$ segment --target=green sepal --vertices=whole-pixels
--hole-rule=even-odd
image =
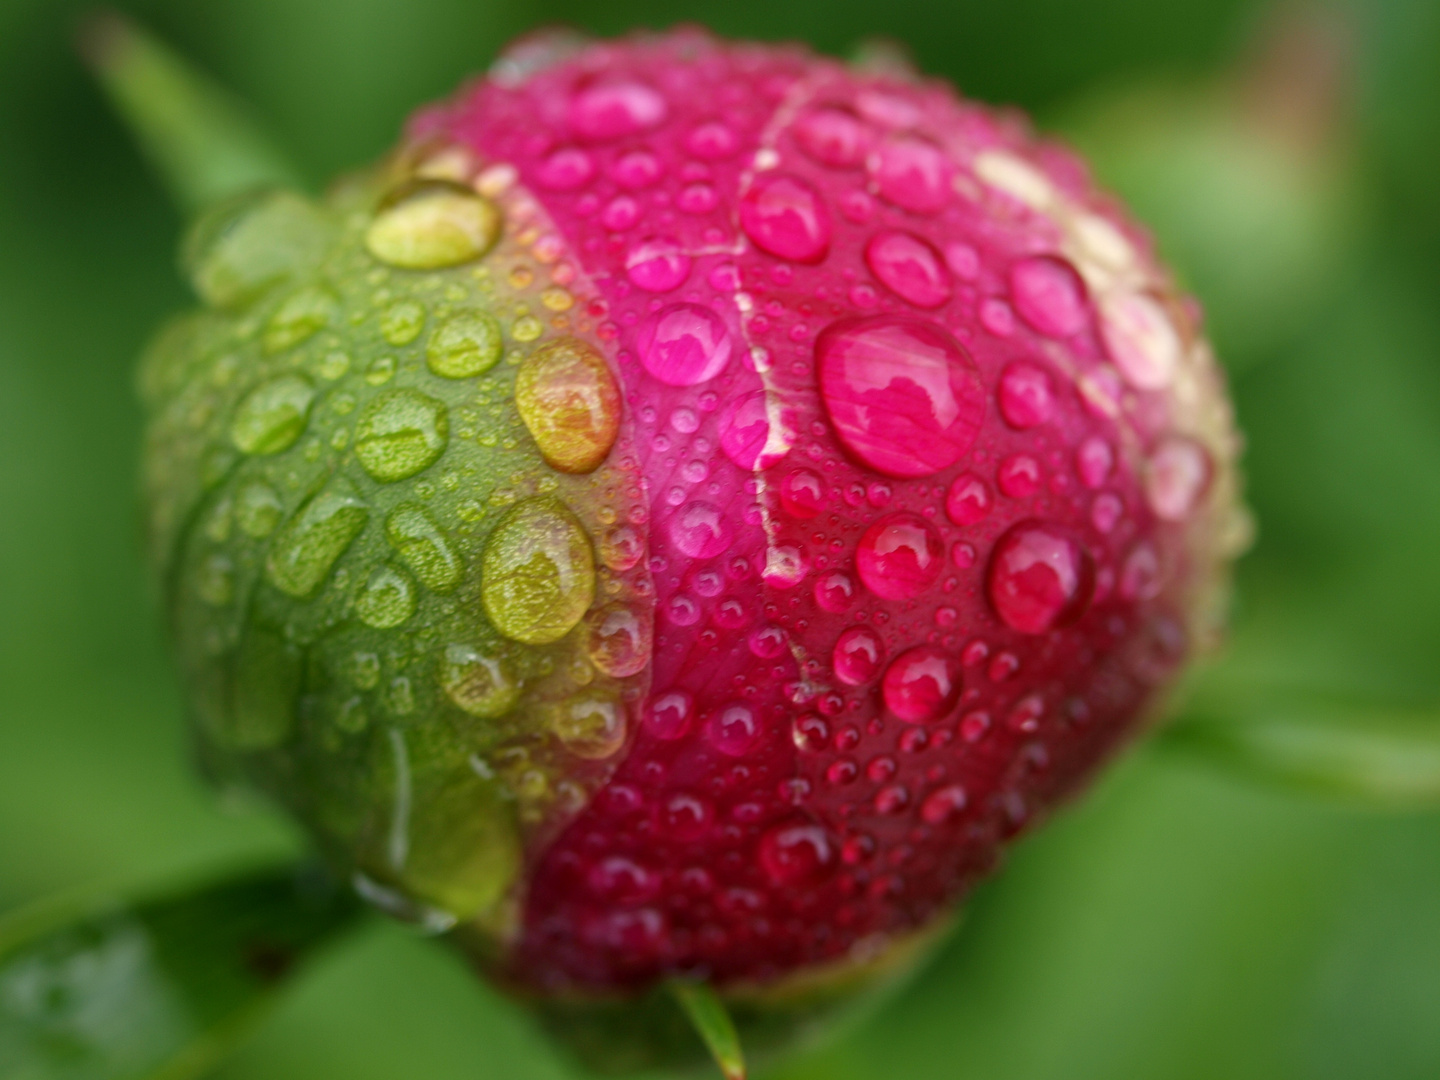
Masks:
[[[733,1021],[722,1000],[708,983],[677,980],[670,983],[670,990],[683,1009],[708,1049],[726,1080],[745,1080],[747,1072],[739,1036]]]
[[[0,918],[0,1075],[9,1080],[184,1080],[204,1074],[239,1045],[278,999],[279,992],[302,965],[357,921],[363,906],[312,864],[287,864],[242,872],[189,889],[133,900],[94,897],[48,903]]]

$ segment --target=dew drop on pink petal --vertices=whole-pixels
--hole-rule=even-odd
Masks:
[[[961,473],[951,484],[946,496],[946,513],[950,520],[958,526],[974,525],[988,516],[993,503],[993,495],[983,480],[971,473]]]
[[[897,657],[886,670],[882,686],[882,695],[887,709],[899,719],[916,723],[936,720],[950,712],[958,702],[962,688],[961,665],[953,655],[933,646],[926,645],[910,649]]]
[[[699,123],[687,134],[685,143],[687,151],[693,156],[705,160],[718,160],[730,157],[739,148],[739,140],[733,129],[720,120],[710,120]]]
[[[1179,333],[1165,310],[1158,301],[1145,294],[1131,293],[1108,298],[1102,302],[1101,334],[1108,353],[1128,383],[1141,390],[1158,390],[1168,386],[1180,364],[1183,348]]]
[[[780,499],[782,507],[791,517],[803,520],[814,518],[823,510],[825,498],[825,487],[823,479],[814,471],[807,469],[796,469],[786,475],[780,485]]]
[[[712,504],[701,501],[688,502],[670,517],[668,528],[670,539],[683,554],[696,559],[711,558],[722,554],[728,549],[733,538],[730,524],[722,510]]]
[[[1194,440],[1183,436],[1171,436],[1162,440],[1150,457],[1145,486],[1147,500],[1157,516],[1166,521],[1182,521],[1189,517],[1208,487],[1212,471],[1210,455],[1203,446]]]
[[[1079,477],[1083,485],[1092,490],[1097,489],[1107,481],[1114,464],[1114,454],[1109,442],[1099,436],[1090,436],[1083,441],[1076,451],[1076,466]]]
[[[820,262],[828,252],[832,229],[829,212],[817,190],[805,180],[791,175],[769,173],[760,175],[740,200],[740,225],[752,242],[763,251],[787,260],[805,263]]]
[[[731,400],[722,411],[719,423],[721,447],[728,458],[743,470],[754,471],[766,468],[778,461],[788,449],[788,439],[772,440],[768,398],[765,391],[757,390]]]
[[[1014,499],[1025,499],[1033,495],[1040,489],[1043,477],[1040,462],[1028,454],[1016,454],[1003,459],[997,471],[997,482],[1002,494]]]
[[[847,575],[837,570],[819,577],[814,584],[814,593],[817,605],[825,611],[838,614],[847,611],[853,605],[856,592],[855,582]]]
[[[817,883],[827,875],[835,860],[835,850],[824,827],[809,823],[790,823],[777,826],[767,831],[761,838],[758,851],[760,864],[772,882],[777,886],[792,887]]]
[[[767,586],[775,589],[786,590],[793,588],[800,584],[809,572],[809,562],[803,550],[794,544],[776,544],[767,548],[765,565],[760,576]]]
[[[834,168],[854,168],[863,162],[868,144],[867,132],[862,122],[850,112],[834,107],[824,107],[811,110],[802,115],[795,125],[794,136],[802,151],[818,163]]]
[[[1012,298],[1016,310],[1024,321],[1040,333],[1057,338],[1070,336],[1084,328],[1088,315],[1085,288],[1079,275],[1069,263],[1062,259],[1049,256],[1037,256],[1022,260],[1013,266],[1010,274]]]
[[[932,214],[944,208],[950,200],[953,169],[943,152],[932,143],[914,137],[902,136],[886,140],[868,160],[869,173],[883,199],[903,209],[922,214]]]
[[[1040,634],[1075,621],[1084,613],[1093,593],[1095,573],[1092,557],[1079,543],[1052,526],[1031,520],[1014,525],[996,543],[988,569],[987,592],[995,611],[1008,626],[1023,633]]]
[[[714,810],[706,801],[688,792],[674,792],[660,803],[655,814],[657,827],[669,838],[683,842],[701,839],[709,830],[714,820]]]
[[[694,716],[694,701],[692,696],[684,690],[673,689],[653,696],[650,700],[645,711],[644,727],[651,734],[660,739],[671,741],[681,738],[689,732]]]
[[[630,281],[640,288],[653,292],[667,292],[679,287],[689,277],[692,261],[675,240],[665,237],[656,237],[644,240],[632,247],[626,255],[626,271]]]
[[[719,197],[712,184],[701,182],[688,185],[680,191],[676,199],[676,207],[684,213],[699,215],[709,213],[718,205]]]
[[[1143,602],[1153,599],[1159,595],[1162,589],[1162,579],[1158,556],[1153,546],[1147,542],[1140,542],[1127,555],[1121,569],[1118,592],[1123,599],[1133,602]]]
[[[652,87],[633,80],[596,81],[580,89],[570,101],[569,118],[571,129],[581,138],[592,141],[606,141],[652,129],[664,122],[668,111],[665,99]]]
[[[622,904],[642,903],[654,897],[659,891],[660,877],[647,867],[624,855],[612,855],[599,860],[592,865],[585,879],[591,892],[605,899]]]
[[[635,149],[625,153],[615,160],[610,170],[611,177],[622,187],[633,190],[641,189],[655,183],[664,172],[663,164],[656,154],[647,149]]]
[[[555,191],[571,191],[584,186],[594,175],[595,167],[590,155],[583,150],[573,147],[562,147],[551,152],[540,165],[537,174],[537,182],[541,187]]]
[[[649,373],[661,382],[671,386],[694,386],[712,379],[724,370],[732,355],[732,339],[722,320],[708,307],[692,303],[677,303],[661,309],[642,323],[637,334],[636,345],[642,364]]]
[[[918,515],[908,512],[900,512],[880,519],[871,525],[863,535],[857,547],[856,562],[860,577],[869,590],[884,599],[906,599],[921,595],[934,584],[946,564],[943,541],[934,526]]]
[[[752,654],[761,659],[772,659],[780,656],[786,651],[787,641],[784,630],[777,626],[767,625],[758,629],[751,634],[748,640],[748,645]]]
[[[757,747],[763,735],[760,722],[751,706],[742,702],[732,702],[715,710],[708,719],[705,726],[705,738],[715,749],[730,757],[743,757]]]
[[[951,297],[951,287],[949,271],[941,255],[932,245],[911,233],[900,231],[881,231],[873,236],[866,246],[864,255],[867,266],[883,284],[901,298],[918,307],[934,308],[944,305]]]
[[[849,686],[858,686],[867,683],[879,673],[885,657],[884,645],[877,633],[868,627],[856,626],[846,630],[840,636],[832,652],[832,666],[837,679]]]
[[[817,338],[815,349],[822,399],[839,439],[860,461],[888,475],[904,478],[926,476],[954,464],[971,448],[983,421],[986,395],[973,360],[946,330],[934,323],[906,316],[880,315],[832,322]]]
[[[623,232],[633,227],[640,220],[640,207],[636,200],[628,195],[619,195],[607,203],[600,213],[601,225],[613,232]]]
[[[1008,365],[1001,377],[998,396],[1001,414],[1009,425],[1021,431],[1046,423],[1054,416],[1055,400],[1050,378],[1044,369],[1033,363],[1018,361]]]
[[[927,796],[921,804],[920,813],[922,820],[931,825],[941,825],[955,817],[965,809],[967,802],[966,792],[959,784],[952,784],[938,789]]]

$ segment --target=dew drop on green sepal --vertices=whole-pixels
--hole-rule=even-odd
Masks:
[[[602,760],[613,756],[624,745],[627,728],[625,708],[617,692],[605,689],[588,689],[548,709],[550,727],[568,751],[578,757],[591,760]]]
[[[240,488],[235,501],[235,518],[241,530],[248,536],[254,539],[264,538],[272,533],[278,525],[283,514],[283,506],[277,493],[262,481],[253,481]]]
[[[539,645],[559,640],[581,621],[594,596],[596,582],[593,556],[588,537],[571,511],[557,499],[543,496],[524,500],[510,509],[491,532],[482,554],[482,598],[487,615],[502,635],[526,644]]]
[[[280,452],[291,446],[305,429],[315,390],[310,382],[302,376],[291,374],[272,379],[255,388],[240,403],[230,425],[231,438],[237,448],[249,455],[270,455]]]
[[[377,629],[390,629],[403,625],[413,616],[417,608],[417,600],[414,587],[408,575],[401,569],[383,564],[369,575],[356,599],[356,615],[367,625]]]
[[[425,508],[413,503],[405,503],[393,509],[386,518],[386,534],[388,541],[423,584],[432,591],[443,594],[455,590],[463,577],[464,565],[453,546],[433,517]]]
[[[388,483],[398,481],[419,473],[435,462],[446,448],[449,432],[448,413],[443,403],[417,390],[398,387],[378,394],[362,411],[356,426],[355,454],[366,471],[377,481]]]
[[[503,344],[499,325],[496,319],[487,313],[478,311],[463,311],[451,317],[432,334],[427,344],[427,365],[433,374],[452,379],[469,378],[483,373],[491,368],[500,359]]]
[[[270,189],[249,192],[225,201],[205,212],[186,233],[181,255],[182,266],[198,297],[210,306],[225,309],[242,308],[282,281],[306,276],[318,266],[336,231],[316,205],[293,192]]]
[[[290,596],[303,599],[314,593],[328,576],[334,564],[365,527],[370,509],[349,481],[342,476],[336,478],[302,507],[277,535],[266,562],[266,575],[274,586]]]
[[[441,658],[439,673],[440,684],[452,702],[467,713],[478,718],[496,718],[511,710],[519,700],[520,686],[509,665],[503,658],[487,656],[469,645],[451,644],[446,647]]]
[[[272,354],[284,351],[302,343],[329,324],[336,314],[339,304],[334,294],[321,286],[309,286],[293,294],[284,301],[268,321],[262,339],[265,353]]]
[[[426,313],[424,305],[415,300],[402,300],[391,305],[381,316],[380,323],[381,334],[388,343],[397,347],[407,345],[418,337],[424,326]]]
[[[493,204],[463,186],[445,181],[423,180],[405,185],[384,201],[364,235],[366,247],[378,261],[403,269],[437,269],[467,263],[485,254],[495,243],[500,233],[500,213]]]
[[[294,724],[296,704],[302,677],[302,659],[298,649],[273,630],[252,625],[244,631],[231,671],[228,699],[211,718],[211,733],[221,744],[240,751],[256,751],[278,746],[289,738]]]

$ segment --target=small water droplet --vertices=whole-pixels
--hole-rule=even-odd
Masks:
[[[474,377],[492,368],[501,356],[503,344],[499,324],[490,313],[472,310],[457,313],[444,322],[431,336],[427,344],[427,366],[432,373],[445,378],[458,379]]]
[[[975,524],[984,519],[989,513],[993,504],[993,496],[983,480],[971,473],[961,473],[952,483],[948,491],[946,501],[946,514],[953,523],[961,527]]]
[[[761,389],[730,400],[722,412],[719,423],[721,447],[727,457],[739,467],[748,471],[759,471],[770,467],[788,452],[791,434],[783,428],[778,432],[771,426],[768,395]]]
[[[817,604],[824,610],[833,613],[842,613],[848,610],[854,602],[856,587],[854,581],[847,575],[841,572],[835,571],[823,575],[815,582],[814,592]]]
[[[820,825],[808,823],[788,823],[771,828],[761,838],[759,846],[759,861],[774,885],[790,888],[815,884],[827,875],[835,861],[835,852],[827,832]]]
[[[818,163],[834,168],[851,168],[859,166],[863,162],[869,142],[865,126],[854,114],[836,107],[821,107],[805,112],[795,124],[794,136],[802,151]]]
[[[763,735],[761,724],[753,709],[745,702],[733,702],[715,710],[708,719],[705,726],[705,738],[714,748],[729,757],[744,757],[758,746]]]
[[[653,129],[663,123],[667,116],[668,110],[665,98],[653,88],[639,81],[624,79],[595,81],[579,90],[570,101],[569,119],[572,130],[583,139],[596,142],[607,141]]]
[[[645,321],[637,333],[636,346],[642,363],[647,371],[661,382],[671,386],[692,386],[708,381],[721,373],[729,362],[732,352],[732,340],[723,322],[712,310],[699,304],[681,303],[664,307]]]
[[[1147,500],[1157,516],[1166,521],[1183,521],[1191,515],[1210,483],[1212,468],[1210,455],[1201,444],[1187,437],[1171,436],[1162,440],[1150,457],[1145,483]]]
[[[1181,361],[1183,346],[1177,329],[1160,303],[1148,295],[1137,293],[1123,293],[1105,297],[1101,302],[1101,332],[1108,353],[1126,380],[1140,390],[1159,390],[1170,384]]]
[[[314,388],[308,380],[298,375],[285,375],[262,383],[242,399],[231,422],[230,429],[231,440],[238,449],[247,454],[266,455],[278,453],[290,447],[304,431],[314,397]]]
[[[357,617],[367,625],[377,629],[390,629],[404,624],[413,616],[417,608],[415,589],[408,575],[397,568],[382,564],[369,575],[356,598],[355,609]]]
[[[645,716],[645,729],[656,737],[668,741],[679,739],[689,732],[694,718],[694,698],[687,692],[676,688],[654,696],[649,702]]]
[[[829,212],[817,190],[804,179],[786,174],[764,174],[757,179],[740,200],[740,222],[743,230],[753,243],[762,250],[783,259],[805,263],[820,262],[828,252],[832,229]]]
[[[216,554],[208,557],[201,562],[196,579],[196,592],[200,599],[206,603],[218,607],[227,605],[234,599],[234,566],[232,561],[224,555]]]
[[[651,292],[666,292],[674,290],[684,283],[690,274],[692,260],[677,241],[668,237],[653,237],[642,241],[631,248],[626,257],[626,270],[629,280],[637,286]]]
[[[1022,319],[1040,333],[1057,338],[1068,337],[1084,328],[1089,317],[1084,283],[1075,269],[1063,259],[1051,256],[1035,256],[1016,263],[1011,270],[1010,279],[1013,302]]]
[[[617,572],[624,572],[634,567],[644,555],[644,540],[636,529],[627,525],[619,525],[610,530],[601,538],[600,549],[601,559],[607,567]]]
[[[882,686],[882,693],[887,709],[897,717],[908,722],[925,722],[939,719],[950,712],[958,702],[962,688],[961,666],[957,658],[938,648],[926,645],[913,648],[899,655],[886,670]]]
[[[1097,489],[1103,485],[1109,476],[1114,464],[1114,453],[1109,442],[1099,436],[1090,436],[1083,441],[1076,451],[1076,464],[1077,472],[1082,483],[1091,490]]]
[[[1041,486],[1043,477],[1039,461],[1030,455],[1016,454],[1003,459],[997,471],[997,483],[1002,493],[1010,498],[1017,499],[1028,498],[1038,492]]]
[[[537,168],[536,179],[539,186],[551,191],[574,191],[586,185],[596,172],[592,157],[585,151],[575,147],[560,147],[550,152]]]
[[[867,683],[879,674],[885,658],[885,649],[879,635],[868,627],[857,626],[846,630],[840,636],[832,652],[832,667],[838,680],[850,686],[858,686]]]
[[[706,214],[715,209],[719,201],[719,196],[713,185],[703,182],[688,185],[681,190],[676,198],[676,207],[684,213],[696,215]]]
[[[792,517],[803,520],[814,518],[823,510],[825,501],[825,487],[823,479],[816,473],[807,469],[796,469],[787,474],[780,484],[780,504]]]
[[[671,793],[657,808],[656,823],[667,837],[684,842],[698,840],[708,832],[714,820],[714,809],[708,802],[688,792]]]
[[[621,400],[616,382],[602,355],[575,338],[563,338],[539,347],[520,366],[515,385],[515,402],[522,419],[548,464],[565,473],[589,473],[605,460],[618,435],[621,415]]]
[[[586,760],[603,760],[616,754],[624,744],[627,731],[626,712],[616,693],[604,690],[586,690],[553,707],[550,716],[550,727],[569,753]]]
[[[911,233],[900,231],[881,231],[873,236],[865,248],[865,263],[879,280],[894,293],[915,306],[928,309],[943,306],[951,297],[951,286],[949,272],[943,259],[932,245]]]
[[[519,700],[520,687],[507,662],[502,658],[487,656],[469,645],[451,644],[446,646],[440,662],[439,680],[444,691],[454,704],[468,714],[483,719],[497,718],[510,711]]]
[[[507,637],[526,644],[539,645],[559,640],[578,624],[593,600],[596,582],[592,552],[585,531],[566,506],[554,498],[543,496],[520,501],[505,514],[486,540],[481,563],[482,599],[485,611],[496,628]]]
[[[331,322],[339,306],[336,297],[326,289],[315,285],[300,290],[287,298],[271,316],[264,331],[262,342],[266,354],[279,353],[303,343]]]
[[[1054,416],[1055,398],[1050,378],[1044,369],[1033,363],[1018,361],[1007,366],[1000,380],[998,399],[1002,415],[1009,425],[1021,431],[1046,423]]]
[[[381,316],[380,327],[382,335],[388,343],[397,347],[407,345],[418,337],[424,325],[426,314],[425,306],[414,300],[402,300],[391,305]]]
[[[447,410],[442,402],[411,388],[395,388],[378,394],[362,412],[356,426],[355,455],[368,474],[378,481],[386,483],[402,480],[425,470],[439,458],[447,445],[449,431]]]
[[[630,195],[619,195],[608,202],[601,212],[600,219],[603,226],[613,232],[623,232],[633,227],[640,220],[641,214],[640,204]]]
[[[266,572],[269,579],[282,592],[297,598],[309,596],[321,585],[336,562],[365,527],[370,509],[349,481],[340,475],[307,502],[278,533],[266,560]]]
[[[681,552],[690,557],[700,559],[711,558],[722,554],[728,549],[733,538],[731,526],[723,511],[712,504],[700,500],[686,504],[670,518],[668,528],[669,538]]]
[[[938,789],[927,796],[921,805],[920,813],[922,820],[931,825],[941,825],[954,818],[965,809],[967,802],[966,792],[959,784],[952,784]]]
[[[591,660],[599,670],[612,677],[621,678],[632,676],[643,670],[649,664],[652,646],[652,628],[649,614],[622,603],[614,603],[598,610],[589,617],[589,634],[588,649]]]
[[[283,511],[281,500],[274,490],[261,481],[253,481],[244,485],[237,493],[235,507],[235,516],[241,530],[249,537],[259,539],[270,535],[279,524]]]
[[[638,190],[654,184],[664,173],[664,167],[659,157],[649,149],[637,148],[621,154],[610,167],[610,175],[617,184],[624,188]]]
[[[1029,520],[1013,526],[997,541],[988,570],[987,593],[998,615],[1009,626],[1022,633],[1041,634],[1075,621],[1084,613],[1093,593],[1095,576],[1094,563],[1086,549],[1053,526]]]
[[[366,248],[381,262],[404,269],[438,269],[475,260],[490,250],[500,234],[500,213],[493,204],[466,187],[445,181],[427,180],[407,185],[391,195],[382,205],[365,233]]]
[[[886,599],[908,599],[922,594],[934,584],[944,566],[945,556],[943,543],[935,527],[917,514],[902,512],[882,518],[871,525],[860,539],[856,554],[857,568],[862,581],[876,595]]]

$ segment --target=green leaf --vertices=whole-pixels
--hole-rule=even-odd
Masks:
[[[115,900],[65,901],[0,919],[0,1075],[9,1080],[187,1080],[205,1073],[239,1044],[273,1003],[295,969],[356,920],[361,906],[312,866],[290,864],[243,873],[184,892],[128,903]]]
[[[1171,725],[1161,734],[1160,745],[1260,779],[1268,784],[1330,796],[1380,809],[1419,810],[1440,808],[1440,711],[1408,710],[1383,704],[1301,694],[1282,695],[1274,691],[1256,691],[1206,703]]]
[[[675,981],[669,985],[672,992],[706,1045],[726,1080],[745,1080],[747,1072],[739,1037],[734,1024],[724,1004],[709,984],[690,981]]]

